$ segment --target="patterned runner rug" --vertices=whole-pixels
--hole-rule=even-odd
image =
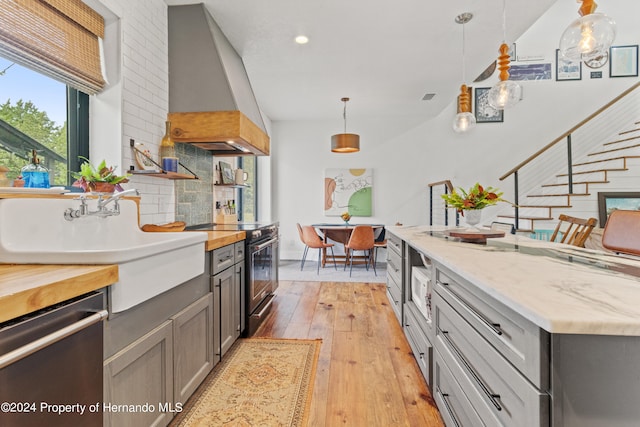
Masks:
[[[251,338],[238,340],[185,405],[184,410],[172,421],[171,426],[269,426],[306,426],[307,422],[321,340],[307,340]]]

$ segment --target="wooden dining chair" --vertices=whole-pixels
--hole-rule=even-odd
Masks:
[[[597,223],[596,218],[583,219],[561,214],[559,216],[559,221],[549,241],[552,242],[558,242],[580,247],[584,247],[584,243]]]
[[[309,248],[318,249],[318,259],[317,274],[319,274],[319,269],[321,262],[321,254],[323,249],[330,248],[334,264],[334,267],[337,271],[337,266],[333,249],[334,243],[325,243],[319,235],[316,232],[314,227],[308,225],[304,226],[297,224],[301,240],[305,245],[303,256],[301,263],[301,272],[303,269],[304,265]]]
[[[606,222],[602,237],[602,246],[617,253],[627,254],[640,256],[640,211],[622,210],[615,210],[609,216]]]
[[[352,273],[353,259],[353,252],[358,251],[363,251],[366,257],[365,266],[367,270],[371,261],[375,243],[374,232],[372,227],[368,225],[357,225],[352,231],[348,242],[345,246],[346,255],[346,259],[350,266],[350,277]],[[375,265],[375,263],[373,263],[374,274],[377,276]],[[345,263],[344,269],[346,269],[346,261]]]

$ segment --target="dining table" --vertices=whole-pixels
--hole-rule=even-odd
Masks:
[[[370,225],[374,230],[374,235],[377,237],[385,226],[384,224],[351,224],[347,223],[343,224],[329,223],[318,223],[311,226],[318,230],[321,234],[324,242],[326,243],[330,240],[342,244],[343,246],[347,244],[354,228],[358,225]],[[345,264],[347,263],[346,249],[344,255],[339,254],[335,256],[336,263]],[[326,248],[322,250],[321,264],[324,268],[326,261]],[[353,258],[360,261],[366,257],[362,257],[354,256]]]

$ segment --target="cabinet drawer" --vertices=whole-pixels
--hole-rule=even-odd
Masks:
[[[437,351],[434,351],[434,376],[433,395],[446,426],[451,427],[480,427],[486,425],[482,421],[465,395],[460,386],[455,380],[452,374]]]
[[[237,242],[234,244],[235,256],[235,263],[237,263],[240,261],[244,260],[245,256],[245,242],[243,241],[239,241],[241,242]]]
[[[467,322],[449,305],[436,295],[436,346],[438,351],[477,412],[487,425],[501,425],[535,427],[548,426],[549,420],[549,396],[537,389],[519,372]]]
[[[402,282],[402,272],[401,267],[402,265],[401,260],[398,256],[397,260],[395,257],[388,257],[387,262],[387,275],[393,278],[396,283],[401,284]]]
[[[387,233],[387,247],[391,250],[389,251],[388,252],[390,257],[393,253],[397,254],[397,255],[399,259],[402,253],[402,240],[398,237],[390,233]]]
[[[405,305],[404,331],[419,367],[429,387],[431,387],[432,381],[432,346],[427,336],[423,325],[419,322],[411,309]]]
[[[399,286],[389,274],[387,277],[387,294],[391,305],[401,325],[402,325],[402,294],[401,290]]]
[[[475,287],[467,284],[453,273],[438,267],[435,291],[445,300],[485,339],[505,358],[541,390],[546,390],[549,386],[549,334],[504,305],[483,293]]]
[[[212,274],[216,274],[233,265],[234,264],[235,250],[235,246],[232,244],[213,250],[212,253],[212,258],[211,263],[213,271]]]

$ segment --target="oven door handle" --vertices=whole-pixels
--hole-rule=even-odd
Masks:
[[[278,238],[276,237],[264,243],[254,246],[253,249],[254,252],[259,251],[269,246],[278,241]]]
[[[69,336],[77,332],[103,320],[108,317],[108,310],[101,310],[81,320],[53,332],[41,338],[27,344],[1,356],[0,357],[0,369],[1,369],[26,357]]]

